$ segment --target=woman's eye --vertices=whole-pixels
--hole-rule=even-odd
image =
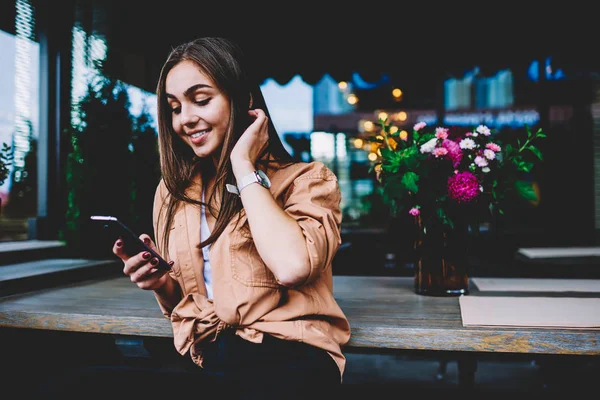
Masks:
[[[211,98],[206,98],[206,99],[194,101],[196,102],[194,103],[200,106],[204,106],[208,104],[210,102]]]
[[[181,110],[181,108],[179,107],[175,107],[177,108],[172,108],[172,110],[171,110],[173,114],[179,114]]]

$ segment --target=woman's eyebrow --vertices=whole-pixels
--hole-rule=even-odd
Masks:
[[[187,89],[183,93],[185,97],[190,97],[193,93],[199,89],[206,88],[211,88],[211,86],[206,84],[199,83],[199,84],[192,85],[192,86]],[[169,98],[176,99],[176,96],[172,95],[173,94],[166,93],[166,97]]]

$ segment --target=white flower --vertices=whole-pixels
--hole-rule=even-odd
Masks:
[[[493,160],[495,157],[495,152],[489,149],[487,149],[483,151],[484,156],[489,160]]]
[[[432,139],[422,145],[420,149],[421,153],[430,153],[435,149],[437,142],[437,138],[432,138]]]
[[[459,143],[459,145],[461,149],[472,149],[476,147],[475,143],[472,139],[468,138],[464,138],[466,139],[462,139]]]
[[[483,173],[488,173],[490,172],[490,168],[486,166],[487,167],[483,167],[482,170]]]
[[[489,128],[487,126],[483,125],[479,125],[476,129],[476,133],[477,132],[484,135],[485,136],[490,136],[491,132]]]

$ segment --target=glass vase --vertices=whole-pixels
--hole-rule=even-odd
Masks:
[[[416,294],[435,296],[458,296],[469,292],[468,250],[469,244],[468,227],[467,223],[456,220],[452,228],[447,225],[433,224],[426,226],[422,223],[420,216],[415,216],[415,236],[414,247],[416,260],[415,265],[414,286]]]

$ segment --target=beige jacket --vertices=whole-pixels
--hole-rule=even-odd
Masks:
[[[265,332],[281,339],[301,341],[325,349],[334,359],[343,375],[346,360],[340,349],[350,339],[350,327],[347,319],[334,298],[332,284],[332,260],[341,243],[340,231],[341,213],[339,207],[341,196],[336,176],[322,162],[296,163],[280,169],[269,168],[266,172],[271,181],[271,193],[281,207],[298,222],[304,234],[311,264],[311,272],[306,282],[296,289],[282,287],[262,261],[247,230],[240,229],[248,220],[243,216],[236,230],[234,219],[210,249],[213,289],[213,300],[207,299],[203,273],[203,253],[197,246],[200,242],[200,207],[187,204],[176,213],[170,233],[168,255],[160,248],[161,255],[175,262],[169,274],[179,283],[180,293],[175,295],[179,301],[175,306],[172,293],[168,298],[155,293],[161,309],[172,323],[175,348],[183,355],[189,351],[195,363],[202,366],[202,346],[214,340],[225,327],[235,329],[238,336],[253,342],[261,342]],[[168,200],[167,190],[162,180],[157,189],[154,202],[154,231],[156,245],[160,246],[164,229],[164,217],[159,218],[160,211]],[[199,200],[202,192],[202,183],[198,182],[188,191]]]

